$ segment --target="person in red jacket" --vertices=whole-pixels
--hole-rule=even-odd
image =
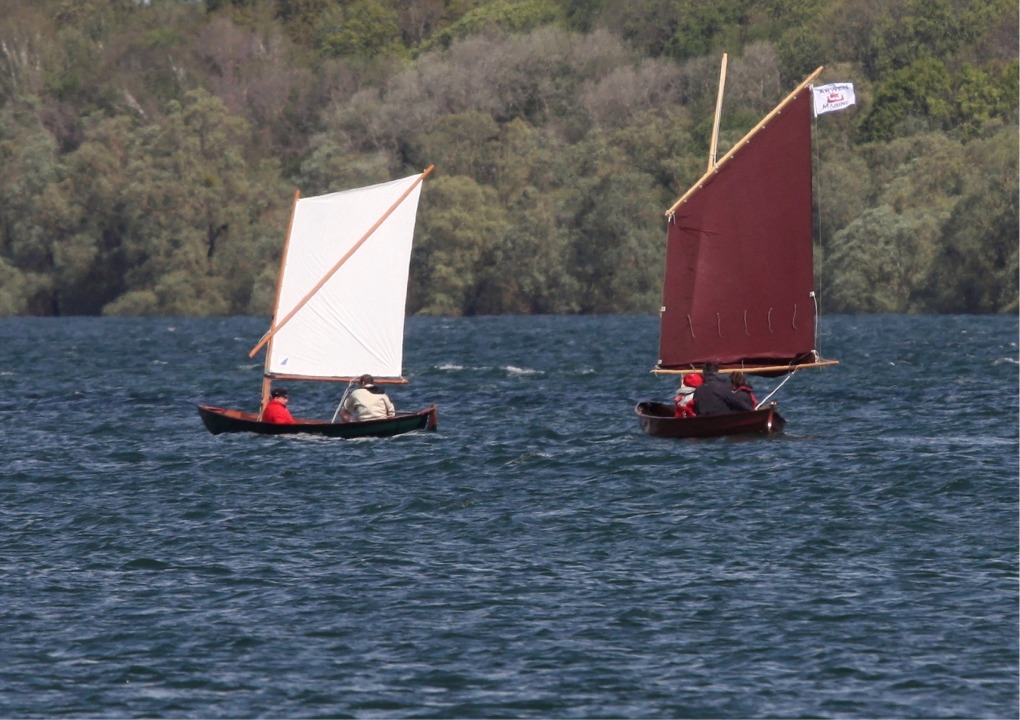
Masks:
[[[674,399],[675,405],[675,418],[696,417],[696,408],[693,397],[696,388],[702,384],[702,377],[699,373],[694,373],[683,376],[680,386]]]
[[[289,400],[287,390],[282,389],[273,389],[270,394],[271,399],[263,410],[262,419],[265,422],[283,424],[293,424],[296,422],[287,408]]]

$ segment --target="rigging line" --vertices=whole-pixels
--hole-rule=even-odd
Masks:
[[[820,163],[820,156],[818,147],[812,140],[817,131],[817,116],[812,113],[811,122],[811,145],[813,157],[812,180],[813,192],[817,209],[818,220],[815,235],[819,250],[817,269],[817,288],[824,286],[823,278],[824,262],[826,249],[822,246],[822,197],[820,192],[821,186],[814,168],[819,167]],[[815,292],[811,292],[815,306],[815,343],[817,346],[817,331],[820,308]],[[813,284],[816,279],[812,278]]]
[[[349,382],[340,400],[331,422],[336,423],[343,407],[344,402],[350,393],[355,380],[352,378]]]
[[[796,370],[787,375],[779,385],[775,388],[764,398],[755,406],[755,410],[760,408],[774,395],[780,390],[787,381],[791,379],[796,372]]]
[[[818,343],[819,312],[819,307],[817,295],[813,290],[809,295],[813,301],[814,305],[814,343],[816,347],[813,351],[817,356],[822,357],[817,349]]]

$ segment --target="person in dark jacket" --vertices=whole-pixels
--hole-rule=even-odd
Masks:
[[[718,374],[718,365],[710,362],[705,364],[703,371],[703,383],[695,390],[694,397],[698,417],[702,417],[754,410],[749,393],[734,393],[729,380]]]

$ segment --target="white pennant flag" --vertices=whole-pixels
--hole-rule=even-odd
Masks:
[[[828,112],[840,110],[855,104],[855,95],[853,83],[835,83],[812,88],[813,94],[814,116]]]

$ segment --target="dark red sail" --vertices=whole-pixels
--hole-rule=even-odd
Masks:
[[[816,312],[813,289],[812,220],[811,92],[805,83],[771,114],[765,123],[742,140],[677,205],[669,222],[658,368],[681,369],[713,361],[723,365],[783,365],[811,361],[815,348]]]

